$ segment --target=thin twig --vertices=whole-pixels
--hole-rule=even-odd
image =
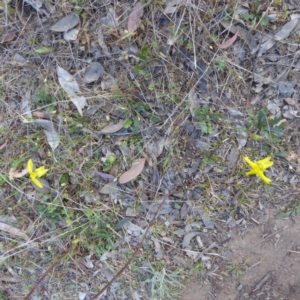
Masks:
[[[149,230],[152,226],[160,210],[168,197],[168,195],[166,195],[161,203],[158,208],[156,212],[148,226],[143,236],[141,241],[138,245],[134,252],[130,258],[127,262],[111,280],[91,299],[93,300],[97,300],[99,296],[103,294],[116,280],[127,268],[130,264],[137,254],[143,243],[146,237]]]
[[[29,300],[29,299],[32,295],[36,289],[39,285],[44,279],[48,274],[48,273],[52,271],[55,266],[69,253],[71,249],[72,249],[77,245],[71,244],[67,250],[54,262],[52,264],[48,269],[38,281],[32,288],[29,293],[28,293],[24,299],[25,300]]]

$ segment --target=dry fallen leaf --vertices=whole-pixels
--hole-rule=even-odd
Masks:
[[[49,121],[50,117],[49,114],[46,113],[41,111],[36,111],[32,112],[32,115],[41,119],[48,119]]]
[[[94,265],[90,258],[90,256],[87,256],[82,258],[78,261],[86,267],[86,268],[91,269],[95,266]]]
[[[59,137],[56,131],[55,130],[53,123],[50,121],[49,120],[37,119],[38,120],[30,121],[24,120],[24,123],[34,123],[40,126],[44,129],[43,132],[45,133],[48,143],[52,149],[53,151],[58,147],[59,143]]]
[[[60,85],[65,90],[63,91],[67,92],[70,97],[70,99],[76,107],[78,110],[81,116],[83,115],[82,110],[87,104],[85,97],[76,95],[79,91],[79,86],[77,82],[71,74],[70,74],[65,70],[59,66],[57,64],[57,73]]]
[[[129,14],[128,23],[128,31],[129,33],[133,33],[139,26],[141,21],[141,19],[143,15],[143,6],[141,2],[138,2],[134,7],[130,15]]]
[[[122,120],[117,123],[115,124],[112,123],[108,125],[101,129],[100,133],[105,134],[115,133],[116,132],[123,128],[123,126],[126,121],[127,120]]]
[[[284,157],[289,161],[293,160],[298,159],[299,155],[294,152],[291,152],[291,155],[289,156]]]
[[[30,238],[23,232],[20,230],[14,227],[1,222],[0,223],[0,231],[3,231],[15,236],[19,237],[25,240],[30,243],[31,246],[35,248],[38,248],[38,243],[32,242],[30,242]]]
[[[99,45],[102,49],[102,50],[105,55],[109,55],[109,51],[104,39],[103,33],[101,27],[99,27],[98,32],[98,41]]]
[[[182,1],[183,0],[167,0],[166,2],[166,6],[164,12],[166,14],[172,14],[176,11],[177,7]]]
[[[79,86],[77,82],[74,78],[74,77],[61,67],[57,65],[57,73],[60,85],[64,90],[66,92],[70,95],[73,95],[79,92]]]
[[[299,19],[295,19],[293,20],[288,22],[284,25],[281,28],[275,35],[274,38],[278,41],[286,39],[295,28],[297,25],[299,21]]]
[[[12,41],[17,37],[18,31],[15,29],[13,29],[9,31],[5,34],[4,35],[1,41],[1,43],[6,43]]]
[[[292,98],[285,98],[284,100],[290,105],[294,106],[296,109],[300,110],[300,106],[298,102],[294,99]]]
[[[232,38],[231,38],[225,42],[221,44],[217,44],[217,46],[221,49],[225,49],[229,47],[234,43],[238,36],[239,32],[240,31],[237,31]]]
[[[84,108],[87,104],[86,98],[82,96],[80,97],[74,97],[70,98],[70,99],[76,107],[80,115],[83,116],[82,108]]]
[[[120,184],[124,184],[131,181],[132,180],[138,176],[142,171],[144,167],[146,159],[144,158],[140,159],[139,159],[134,162],[132,167],[130,169],[120,176],[119,181]]]
[[[118,191],[117,187],[117,183],[115,182],[111,182],[105,185],[100,189],[99,193],[104,194],[108,194],[117,193]]]
[[[19,282],[23,280],[24,279],[18,278],[17,278],[9,276],[3,275],[5,276],[0,277],[0,281],[11,282]]]
[[[4,149],[6,147],[7,143],[6,141],[5,144],[4,142],[1,146],[0,144],[0,150]]]
[[[231,32],[235,34],[237,32],[239,32],[239,37],[244,40],[247,45],[250,49],[251,50],[251,54],[253,54],[257,52],[259,48],[259,45],[257,45],[256,41],[253,35],[246,29],[240,26],[238,26],[232,25],[232,22],[230,21],[223,20],[220,22],[223,27],[227,29]]]
[[[100,78],[105,74],[104,70],[102,66],[99,62],[93,62],[88,68],[86,72],[85,73],[84,78],[84,82],[87,83],[91,83],[98,80]]]
[[[25,169],[20,172],[12,172],[12,177],[15,178],[20,178],[26,175],[27,173],[28,175],[28,170],[27,168]]]
[[[66,32],[73,28],[78,24],[80,20],[77,14],[71,13],[63,18],[59,21],[52,25],[50,29],[53,31],[58,32]]]
[[[77,38],[79,31],[77,28],[73,28],[65,32],[64,33],[63,38],[64,36],[64,40],[69,41],[75,41]]]
[[[108,27],[114,28],[118,26],[118,16],[116,14],[115,10],[113,8],[109,8],[108,11],[107,16],[100,18],[99,21],[104,25]]]

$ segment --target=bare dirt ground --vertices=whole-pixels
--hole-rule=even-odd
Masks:
[[[255,300],[274,299],[295,300],[299,299],[300,285],[300,242],[299,238],[300,234],[299,217],[296,221],[286,220],[279,220],[274,218],[274,211],[269,211],[259,225],[250,225],[242,231],[238,230],[232,230],[231,234],[232,236],[226,247],[225,253],[231,255],[230,262],[236,266],[247,259],[248,267],[238,279],[231,276],[217,276],[210,282],[193,281],[188,286],[182,300],[237,300],[248,299]]]

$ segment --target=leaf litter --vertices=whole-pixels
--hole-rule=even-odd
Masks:
[[[3,44],[3,80],[5,92],[5,104],[0,125],[2,151],[5,171],[1,172],[1,196],[13,210],[32,208],[25,222],[33,223],[31,233],[42,241],[43,253],[61,251],[71,241],[64,231],[71,232],[74,245],[80,238],[80,245],[74,254],[89,258],[88,265],[78,264],[79,268],[99,282],[105,283],[125,264],[128,250],[134,250],[151,219],[167,194],[166,199],[137,257],[141,273],[147,259],[156,271],[179,268],[174,258],[180,263],[181,272],[193,272],[196,260],[200,260],[209,283],[211,275],[217,281],[222,271],[219,266],[226,263],[226,249],[234,242],[236,230],[244,237],[262,224],[267,224],[265,209],[280,209],[296,199],[293,195],[283,198],[293,190],[297,194],[300,180],[298,174],[298,142],[299,88],[297,46],[298,22],[292,14],[292,3],[288,8],[288,16],[282,15],[275,3],[268,9],[263,5],[255,8],[251,3],[223,8],[202,0],[198,7],[189,2],[171,0],[159,5],[144,6],[142,14],[136,9],[143,2],[135,2],[136,6],[87,4],[71,6],[79,17],[57,4],[52,11],[47,1],[22,1],[28,9],[28,2],[36,11],[31,10],[31,17],[22,13],[21,20],[26,26],[13,41]],[[261,184],[253,185],[247,190],[248,183],[241,157],[250,153],[259,158],[271,154],[275,162],[270,174],[276,183],[267,189]],[[49,194],[33,190],[21,170],[29,156],[44,159],[51,168]],[[41,139],[33,126],[16,126],[16,115],[25,117],[48,132],[59,127],[59,136],[54,137],[59,147],[47,140],[53,153],[49,151],[45,139]],[[82,294],[77,293],[72,296],[87,297],[100,287],[91,286],[90,290],[79,270],[76,274]],[[127,294],[154,296],[147,286]],[[100,157],[107,154],[106,149],[113,153],[115,160],[109,165]],[[106,297],[117,297],[113,294],[121,290],[119,282],[107,291]],[[103,253],[115,253],[106,258],[107,273],[101,274],[105,262],[98,262]],[[29,28],[34,25],[39,38],[32,44],[23,41],[33,41]],[[64,100],[64,91],[80,113],[70,110],[69,103]],[[272,132],[281,134],[279,144],[269,137]],[[39,105],[30,98],[37,93],[42,95]],[[20,177],[9,185],[6,177],[13,177],[13,172]],[[115,233],[115,226],[127,218],[126,224]],[[133,267],[129,278],[140,283]],[[98,231],[96,220],[105,224],[105,231]],[[250,279],[242,288],[243,294],[254,281]],[[266,113],[265,121],[257,116],[262,109]],[[59,24],[64,14],[72,21]],[[43,268],[51,263],[50,259],[44,263],[35,260]],[[136,157],[147,157],[137,160],[139,164],[130,168]],[[34,261],[34,252],[26,250],[26,254]],[[7,11],[7,22],[12,29],[11,17]],[[89,98],[89,107],[85,116],[82,110],[87,104]],[[260,272],[258,265],[247,271]],[[60,281],[67,284],[69,277],[65,275]],[[225,283],[236,279],[222,276]],[[232,198],[236,199],[234,208],[229,206]],[[56,267],[52,279],[61,271]],[[221,119],[214,119],[214,114],[222,114]],[[44,128],[40,121],[50,121]],[[145,61],[135,60],[141,54]],[[171,45],[164,44],[169,36]],[[244,255],[254,255],[246,249]],[[284,293],[281,298],[293,298]],[[59,19],[48,31],[44,30]],[[61,86],[57,88],[56,75]],[[130,119],[125,128],[123,121]],[[80,18],[83,22],[79,34]],[[107,125],[107,119],[115,121]],[[51,244],[47,239],[51,233]],[[56,65],[64,66],[61,71]],[[266,23],[265,16],[272,25]],[[28,86],[28,81],[36,84]]]
[[[133,33],[139,26],[141,22],[141,19],[143,15],[144,11],[142,2],[138,1],[140,2],[137,2],[133,9],[128,18],[128,31],[129,33]]]

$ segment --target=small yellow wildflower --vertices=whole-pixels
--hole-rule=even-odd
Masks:
[[[252,169],[248,172],[245,174],[248,176],[256,174],[266,183],[268,184],[271,183],[272,180],[268,178],[264,175],[263,171],[272,166],[275,163],[270,161],[271,157],[270,156],[264,159],[260,160],[256,163],[252,161],[247,157],[249,156],[245,156],[244,159]]]
[[[109,155],[108,161],[110,162],[114,162],[115,161],[115,157],[111,155],[110,157]]]
[[[27,167],[28,168],[28,172],[33,183],[40,188],[43,188],[43,184],[36,178],[39,178],[45,175],[49,170],[50,169],[45,169],[45,167],[43,166],[37,169],[34,168],[33,161],[30,159],[29,159]]]

